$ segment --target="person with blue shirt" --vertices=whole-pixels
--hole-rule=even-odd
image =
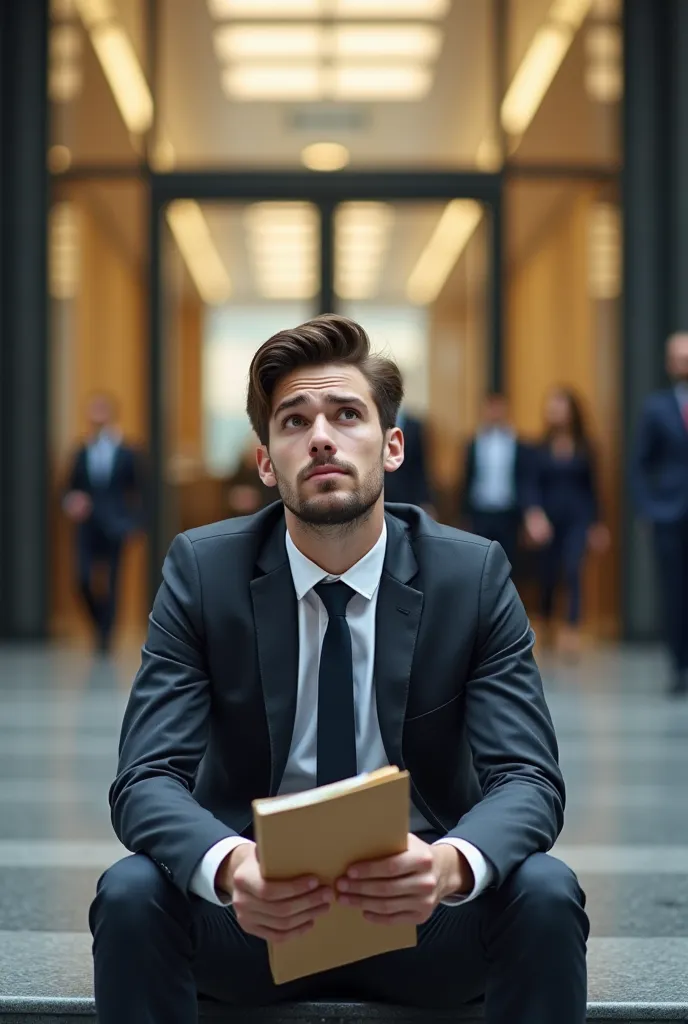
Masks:
[[[570,389],[557,386],[548,396],[545,406],[545,434],[542,442],[533,449],[524,486],[526,531],[532,542],[541,548],[540,570],[541,612],[547,631],[551,624],[557,587],[562,578],[567,592],[566,629],[561,632],[560,643],[562,653],[574,659],[579,651],[579,628],[582,612],[581,594],[583,566],[587,548],[603,552],[609,545],[609,532],[600,520],[593,451],[586,428],[580,401]]]
[[[144,491],[140,459],[137,452],[125,443],[117,427],[115,402],[109,395],[98,394],[89,399],[88,416],[91,432],[89,440],[77,450],[73,460],[63,505],[66,516],[76,525],[76,563],[78,588],[96,632],[98,649],[103,653],[109,650],[116,614],[118,581],[122,550],[128,537],[143,525]],[[106,585],[102,590],[95,585],[96,572],[100,569],[105,571]]]
[[[633,457],[631,477],[636,505],[641,517],[653,524],[656,558],[663,595],[665,633],[673,664],[673,678],[669,692],[675,695],[688,695],[688,331],[672,334],[667,343],[667,369],[672,382],[671,387],[648,396],[641,414]]]

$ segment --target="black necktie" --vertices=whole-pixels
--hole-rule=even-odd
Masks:
[[[350,632],[346,617],[346,608],[355,591],[341,581],[317,584],[314,589],[325,605],[329,618],[320,657],[318,693],[317,740],[317,784],[322,785],[354,776],[357,770],[356,753],[352,650]]]

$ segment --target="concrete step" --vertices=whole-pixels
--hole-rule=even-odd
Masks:
[[[95,1024],[95,1010],[92,995],[92,964],[90,956],[90,936],[82,933],[53,933],[0,931],[0,1024]],[[688,1024],[688,938],[593,938],[589,945],[589,1021],[643,1024],[658,1021],[679,1021]],[[478,1024],[482,1019],[481,1006],[448,1012],[429,1012],[376,1004],[317,1002],[238,1011],[204,1001],[200,1019],[209,1024],[451,1024]]]

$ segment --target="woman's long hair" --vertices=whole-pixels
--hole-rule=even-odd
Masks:
[[[589,453],[591,449],[591,442],[582,401],[573,389],[563,386],[554,388],[552,393],[563,396],[568,404],[570,415],[570,427],[576,451]],[[545,444],[550,444],[555,434],[555,428],[546,424],[544,440]]]

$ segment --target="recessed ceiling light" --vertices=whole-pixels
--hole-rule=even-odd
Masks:
[[[410,25],[377,25],[352,24],[337,26],[334,31],[334,52],[337,57],[358,59],[375,58],[410,58],[420,60],[431,60],[436,58],[442,44],[442,32],[437,26],[420,24]]]
[[[301,153],[301,162],[311,170],[327,172],[341,169],[349,163],[350,157],[349,151],[344,145],[333,142],[320,142],[307,145]]]
[[[386,65],[374,66],[353,64],[334,67],[332,74],[333,98],[337,100],[390,100],[420,100],[429,92],[432,82],[432,74],[428,68],[418,65]]]
[[[315,100],[322,96],[323,91],[322,70],[317,64],[286,65],[276,64],[242,64],[225,69],[222,75],[222,83],[228,97],[243,100]]]
[[[217,26],[213,34],[215,49],[219,59],[225,62],[234,61],[277,58],[284,58],[287,54],[290,59],[318,58],[323,50],[323,29],[317,25],[228,25]]]

